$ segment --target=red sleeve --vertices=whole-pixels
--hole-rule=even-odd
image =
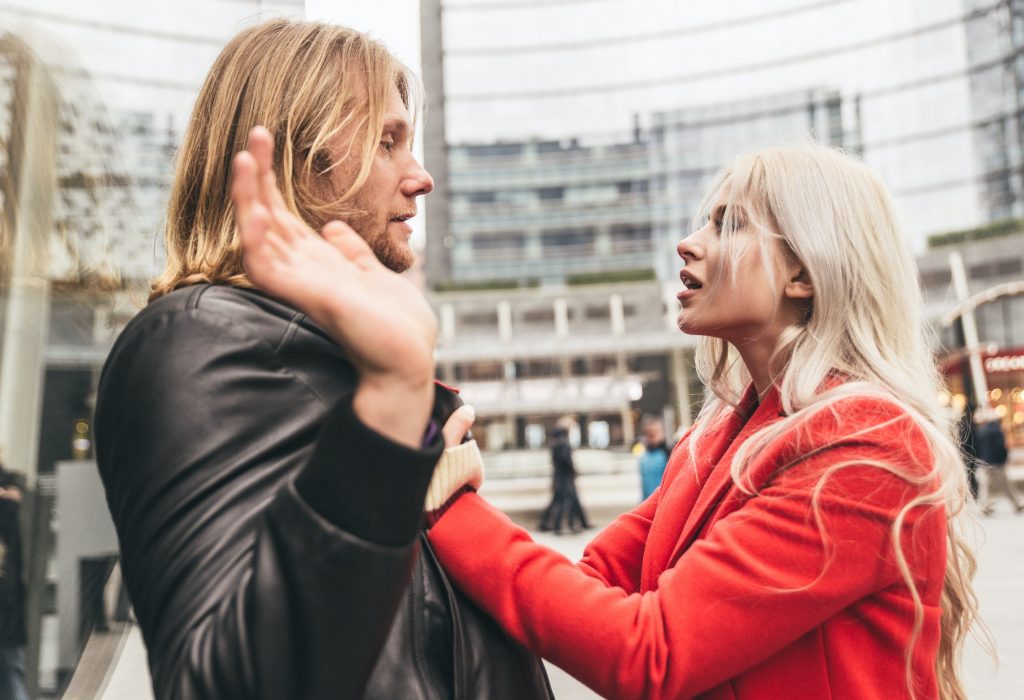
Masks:
[[[529,535],[473,493],[460,498],[429,535],[441,562],[458,585],[525,646],[560,666],[602,695],[611,698],[671,698],[692,696],[715,686],[765,660],[855,601],[902,580],[893,562],[890,531],[894,513],[923,489],[865,461],[894,458],[894,446],[835,444],[798,463],[719,522],[659,577],[657,589],[643,594],[608,585],[605,581],[631,575],[632,559],[590,555],[602,577],[589,576],[559,554],[533,542]],[[941,508],[917,508],[906,518],[905,534],[919,522],[908,557],[917,572],[927,562],[929,549],[944,555],[944,515]],[[811,484],[828,468],[847,461],[854,465],[834,472],[816,499],[822,530],[814,525]],[[636,546],[635,533],[619,534],[615,531],[602,535],[599,551]]]
[[[639,590],[643,549],[657,506],[660,488],[647,499],[630,512],[621,515],[593,539],[587,546],[580,561],[577,565],[584,573],[599,580],[609,587],[617,587],[628,593]]]

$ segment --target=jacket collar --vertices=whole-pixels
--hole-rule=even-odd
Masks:
[[[734,484],[730,467],[737,450],[751,435],[783,415],[777,390],[772,386],[759,402],[756,391],[752,383],[745,391],[737,407],[702,437],[697,452],[702,461],[713,460],[714,464],[686,521],[673,551],[670,561],[674,561],[697,537]]]

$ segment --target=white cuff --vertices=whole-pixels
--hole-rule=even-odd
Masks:
[[[425,500],[425,511],[429,512],[441,508],[455,492],[467,484],[478,489],[483,480],[483,466],[482,457],[475,439],[470,441],[445,449],[434,471]]]

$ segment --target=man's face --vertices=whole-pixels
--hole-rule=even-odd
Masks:
[[[644,437],[644,441],[647,446],[652,446],[661,444],[665,440],[664,431],[661,425],[657,423],[650,423],[644,427],[643,431]]]
[[[411,148],[413,135],[408,112],[396,87],[392,87],[385,113],[383,130],[368,178],[351,200],[350,206],[365,213],[350,216],[346,222],[366,240],[380,261],[391,270],[401,272],[412,266],[414,257],[409,241],[413,229],[406,221],[417,214],[416,197],[431,192],[433,188],[433,179],[414,157]],[[350,168],[344,166],[334,169],[338,191],[344,191],[355,176],[357,165]]]

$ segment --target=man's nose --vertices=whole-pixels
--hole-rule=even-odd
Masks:
[[[416,159],[411,159],[411,165],[409,171],[403,181],[403,193],[410,197],[429,194],[434,189],[434,183],[432,177],[422,165]]]

